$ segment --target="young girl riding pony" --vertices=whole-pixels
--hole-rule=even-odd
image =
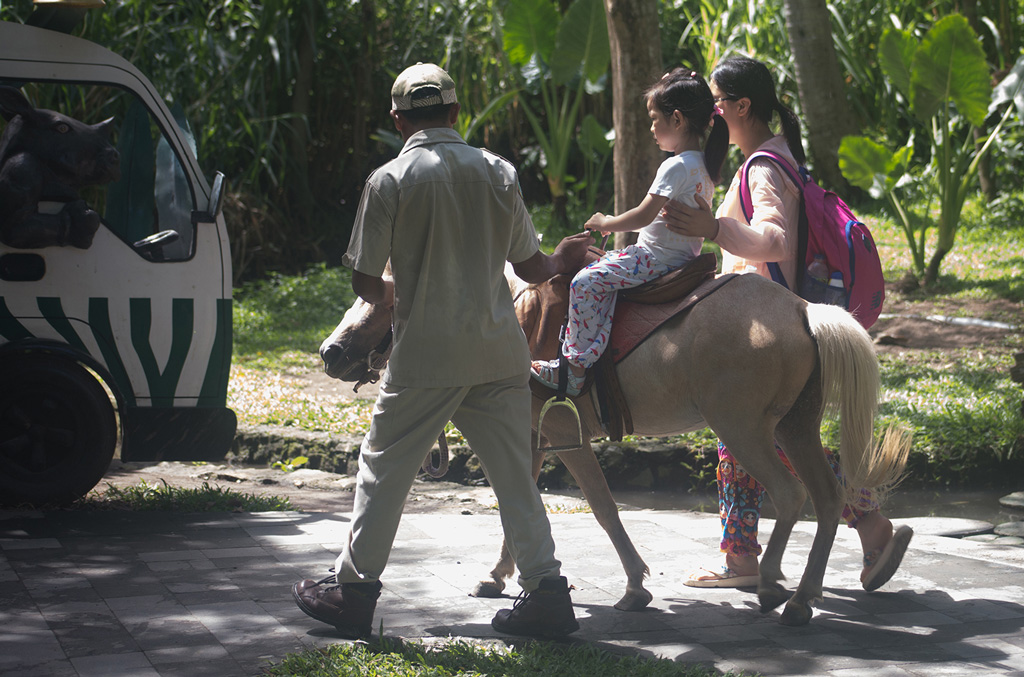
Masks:
[[[679,235],[668,229],[659,214],[666,202],[675,199],[696,207],[694,196],[699,195],[710,205],[714,186],[718,181],[729,143],[728,129],[706,81],[697,72],[677,67],[644,92],[653,137],[660,149],[674,154],[661,164],[647,195],[639,205],[617,216],[596,213],[585,223],[585,228],[603,233],[640,231],[637,244],[611,251],[575,275],[570,288],[569,320],[561,350],[569,365],[566,393],[571,396],[579,395],[586,369],[594,365],[607,347],[618,290],[641,285],[682,266],[700,253],[704,238]],[[558,360],[532,362],[532,376],[546,385],[557,388]]]

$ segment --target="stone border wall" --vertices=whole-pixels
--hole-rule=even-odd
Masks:
[[[703,488],[714,485],[717,455],[696,453],[667,439],[637,438],[618,443],[594,442],[595,453],[612,489],[657,490],[685,490],[692,487]],[[307,468],[354,476],[357,470],[357,460],[362,437],[307,431],[295,427],[240,426],[227,459],[240,463],[267,465],[301,456],[309,458]],[[478,458],[465,445],[451,445],[449,471],[443,480],[471,485],[486,483]],[[549,455],[542,469],[538,484],[544,489],[558,489],[575,485],[570,474],[555,455]]]

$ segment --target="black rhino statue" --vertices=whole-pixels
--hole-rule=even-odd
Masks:
[[[85,186],[102,185],[120,178],[120,156],[109,140],[114,123],[112,118],[94,125],[89,125],[55,111],[34,108],[19,90],[0,85],[0,114],[8,121],[0,140],[0,241],[11,247],[28,249],[69,245],[84,249],[90,247],[100,223],[100,216],[81,199],[78,191]],[[40,211],[40,203],[55,203],[52,209]]]

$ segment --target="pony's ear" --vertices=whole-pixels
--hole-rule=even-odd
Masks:
[[[0,114],[8,121],[19,115],[29,116],[35,112],[35,109],[18,89],[6,86],[0,86]]]

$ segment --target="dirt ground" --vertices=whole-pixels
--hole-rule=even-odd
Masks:
[[[907,359],[914,359],[914,352],[925,350],[953,350],[964,347],[970,347],[1005,352],[1009,355],[1014,351],[1006,345],[1015,342],[1018,350],[1024,349],[1024,342],[1020,339],[1024,331],[1024,317],[1021,305],[1005,300],[991,301],[966,301],[955,304],[916,303],[912,305],[903,303],[886,306],[883,314],[869,332],[875,341],[876,349],[879,354],[903,353]]]
[[[1024,349],[1024,317],[1020,305],[1005,301],[979,302],[972,301],[951,307],[925,303],[887,305],[886,312],[870,330],[878,352],[910,360],[919,359],[928,351],[934,361],[934,351],[952,351],[964,347],[1003,353],[1007,356],[1007,370],[1013,363],[1013,354]],[[152,485],[165,481],[172,486],[197,487],[204,483],[228,487],[243,493],[286,496],[297,509],[308,511],[344,512],[351,510],[354,478],[315,470],[301,469],[291,472],[265,468],[235,467],[225,464],[194,465],[190,463],[126,464],[115,461],[107,475],[96,488],[101,491],[106,485],[133,486],[144,480]],[[471,487],[449,482],[418,479],[414,485],[407,506],[408,511],[439,511],[461,513],[476,513],[493,510],[495,500],[489,487]],[[305,390],[325,400],[349,400],[357,396],[372,399],[377,395],[376,385],[364,385],[356,395],[350,386],[319,372],[298,376],[305,384]],[[582,507],[582,501],[560,496],[545,496],[546,501],[572,509]],[[942,320],[955,315],[977,319],[982,322],[952,322]],[[959,359],[951,354],[950,361]]]

